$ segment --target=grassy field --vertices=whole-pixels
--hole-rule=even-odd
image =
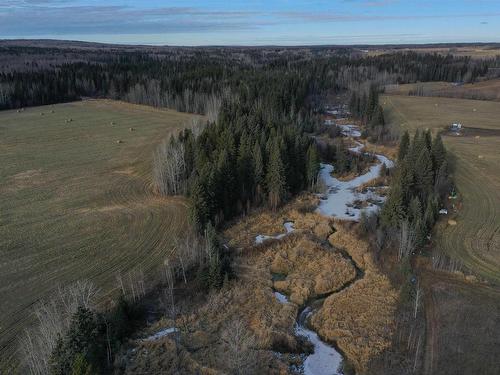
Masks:
[[[472,83],[456,86],[448,82],[427,82],[386,86],[385,92],[388,94],[397,95],[407,95],[411,92],[422,91],[419,95],[426,96],[431,96],[457,98],[470,99],[489,100],[500,101],[500,79],[494,79],[472,84]]]
[[[453,259],[457,259],[470,271],[489,281],[490,285],[467,281],[462,277],[453,274],[432,270],[432,267],[419,267],[420,279],[423,285],[426,316],[426,344],[424,354],[424,374],[497,374],[500,363],[497,355],[499,347],[498,334],[500,327],[499,313],[500,309],[500,169],[500,104],[493,102],[457,99],[398,96],[383,96],[388,122],[410,130],[429,128],[437,131],[454,122],[460,122],[471,129],[465,129],[461,136],[447,135],[443,137],[446,147],[456,158],[456,171],[454,176],[461,200],[458,211],[440,221],[434,235],[435,253],[445,253]],[[449,218],[456,220],[456,225],[449,225]]]
[[[0,265],[0,354],[12,353],[16,338],[31,320],[30,307],[57,287],[81,279],[89,279],[102,289],[103,297],[117,287],[116,274],[141,269],[148,276],[163,263],[175,237],[186,225],[186,203],[181,199],[160,197],[153,194],[151,187],[151,165],[152,153],[157,143],[190,122],[192,115],[111,101],[92,100],[16,111],[0,112]]]
[[[461,260],[466,267],[493,282],[500,283],[500,176],[498,167],[500,163],[500,106],[494,102],[441,98],[390,96],[383,96],[389,122],[399,124],[403,127],[412,131],[418,128],[429,128],[437,131],[454,122],[460,122],[465,126],[474,129],[462,136],[447,136],[443,138],[447,147],[456,158],[456,173],[454,177],[459,191],[463,200],[463,204],[457,217],[457,225],[451,226],[444,221],[438,231],[437,246],[453,258]]]
[[[466,56],[475,59],[490,59],[500,55],[500,48],[495,44],[493,45],[471,45],[458,47],[454,46],[453,47],[439,46],[412,47],[406,48],[378,48],[370,49],[368,53],[369,56],[376,56],[387,53],[414,51],[418,53],[425,53],[446,55],[450,54],[457,57],[462,57]]]

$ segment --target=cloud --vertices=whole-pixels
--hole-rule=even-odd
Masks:
[[[500,17],[500,12],[483,13],[453,14],[439,14],[417,15],[398,15],[368,14],[340,14],[332,12],[309,12],[289,11],[287,12],[277,12],[276,15],[286,18],[288,18],[310,22],[356,22],[379,21],[415,20],[436,19],[474,18],[477,17]]]
[[[6,36],[13,35],[21,35],[34,36],[40,34],[53,34],[57,35],[72,34],[96,34],[107,33],[111,34],[158,33],[202,32],[240,30],[251,30],[270,23],[264,20],[252,19],[260,13],[245,11],[211,11],[189,7],[166,7],[141,9],[118,5],[86,6],[65,5],[61,6],[44,6],[11,8],[3,13],[0,9],[0,35]],[[35,0],[37,4],[45,3],[56,4],[57,0]]]

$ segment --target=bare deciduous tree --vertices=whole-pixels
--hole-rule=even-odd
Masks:
[[[153,171],[155,186],[159,193],[166,195],[175,195],[184,194],[186,190],[185,171],[186,167],[185,162],[184,146],[181,142],[171,139],[169,142],[165,141],[160,144],[154,155],[153,167]]]
[[[20,351],[23,361],[27,368],[30,374],[42,375],[49,373],[49,362],[50,356],[56,344],[58,337],[63,334],[69,328],[72,317],[80,305],[87,308],[92,308],[98,292],[91,282],[87,281],[78,281],[78,282],[65,288],[59,288],[52,298],[36,306],[34,310],[34,314],[37,319],[37,325],[33,328],[29,330],[27,329],[20,341]]]
[[[258,373],[258,361],[256,347],[256,339],[245,323],[241,319],[237,318],[230,322],[222,333],[221,337],[223,341],[223,348],[225,355],[225,363],[229,371],[229,373],[237,375],[244,374],[251,374]]]
[[[416,242],[416,235],[415,230],[410,227],[409,223],[406,220],[402,222],[399,232],[398,240],[399,238],[399,244],[398,259],[401,260],[406,257],[410,254],[415,250]]]

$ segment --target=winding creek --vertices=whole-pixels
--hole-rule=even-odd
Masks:
[[[342,181],[332,176],[334,166],[330,164],[321,164],[321,169],[319,173],[319,178],[326,187],[326,193],[321,195],[321,200],[316,210],[320,214],[345,220],[358,221],[362,211],[370,212],[378,210],[385,200],[372,189],[368,189],[364,192],[356,191],[359,187],[378,177],[383,164],[388,168],[393,167],[393,162],[383,155],[374,154],[378,162],[365,173],[349,181]],[[317,333],[308,328],[308,319],[313,313],[316,306],[321,303],[327,296],[342,291],[364,276],[363,272],[350,256],[345,256],[351,261],[357,272],[355,278],[341,289],[309,301],[303,309],[299,311],[295,329],[296,334],[307,338],[314,347],[314,352],[306,357],[303,370],[305,375],[333,375],[342,374],[341,368],[343,356],[335,347],[322,341]],[[284,222],[285,233],[274,236],[258,235],[254,241],[259,244],[269,239],[281,239],[295,230],[292,222]],[[354,125],[343,125],[342,130],[344,135],[356,138],[361,136],[359,128]],[[275,291],[274,295],[280,303],[290,303],[284,294]],[[364,147],[362,143],[356,142],[356,146],[349,149],[352,153],[361,153]],[[356,207],[355,201],[370,202],[364,207]]]

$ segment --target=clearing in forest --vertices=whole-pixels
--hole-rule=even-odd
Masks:
[[[153,194],[151,185],[152,155],[158,142],[190,123],[193,115],[106,100],[91,100],[79,102],[0,112],[0,293],[2,300],[0,307],[0,355],[9,356],[15,348],[16,336],[33,320],[30,316],[32,305],[58,287],[82,279],[92,280],[101,290],[103,297],[118,286],[116,277],[119,273],[126,277],[129,273],[142,271],[147,279],[161,265],[173,246],[173,241],[186,226],[186,204],[182,198],[164,198]]]

